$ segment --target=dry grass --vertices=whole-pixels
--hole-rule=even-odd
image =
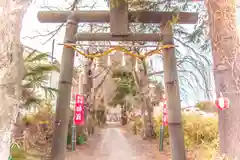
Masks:
[[[185,139],[185,143],[187,150],[187,156],[189,160],[211,160],[216,159],[216,157],[218,146],[219,141],[218,140],[218,126],[216,117],[206,117],[195,115],[184,115],[183,118],[184,129]],[[124,128],[127,132],[131,132],[137,134],[141,131],[141,119],[135,119],[135,121],[130,125],[124,127]],[[156,145],[158,149],[160,123],[161,125],[161,118],[159,118],[154,121],[154,126],[157,137],[156,136],[157,145],[152,141],[151,140],[153,150],[156,150]],[[164,134],[167,146],[167,152],[170,153],[170,149],[169,144],[168,146],[169,139],[169,135],[166,129]]]

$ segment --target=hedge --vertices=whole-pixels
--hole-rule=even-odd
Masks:
[[[183,114],[183,118],[184,136],[185,144],[187,149],[190,150],[194,148],[199,148],[199,150],[202,150],[201,153],[203,157],[208,159],[208,158],[213,156],[218,148],[219,143],[218,128],[218,122],[217,117],[207,117],[199,115],[193,114]],[[131,127],[134,134],[138,134],[140,133],[143,126],[143,122],[141,118],[137,116],[134,120]],[[159,138],[160,134],[160,127],[162,120],[161,116],[160,116],[154,119],[154,129],[156,134],[156,138]],[[164,134],[165,140],[169,141],[169,135],[168,130],[166,127]]]

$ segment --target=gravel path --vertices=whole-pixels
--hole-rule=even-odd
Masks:
[[[107,128],[102,131],[104,136],[99,144],[98,148],[95,153],[96,159],[97,160],[144,160],[148,160],[144,157],[143,156],[139,157],[135,150],[132,147],[130,143],[129,145],[127,138],[124,136],[119,128]]]
[[[157,145],[153,145],[147,141],[143,141],[138,137],[130,134],[128,135],[118,126],[114,125],[110,125],[102,130],[98,134],[94,136],[89,138],[88,144],[77,148],[77,151],[73,152],[68,152],[66,160],[78,160],[82,159],[91,160],[154,160],[158,159],[163,160],[169,160],[168,156],[158,151]]]

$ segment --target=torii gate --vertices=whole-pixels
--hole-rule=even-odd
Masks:
[[[64,43],[76,43],[76,41],[150,41],[155,42],[162,41],[163,45],[168,44],[173,44],[173,35],[171,25],[165,25],[170,21],[176,13],[170,12],[137,11],[128,11],[128,6],[125,0],[113,0],[118,1],[117,5],[112,5],[110,2],[110,12],[106,11],[40,11],[38,14],[38,20],[42,23],[66,23],[66,30],[64,39]],[[69,116],[68,112],[69,108],[71,91],[74,56],[75,51],[71,48],[64,47],[62,57],[59,84],[59,92],[57,100],[56,118],[55,131],[53,137],[51,160],[64,160],[66,145],[67,132]],[[171,133],[175,131],[175,135],[170,134],[171,143],[173,153],[171,158],[174,160],[185,160],[185,151],[183,143],[178,143],[179,141],[183,142],[183,136],[181,124],[181,110],[179,89],[174,48],[163,49],[164,57],[164,80],[166,93],[169,95],[167,101],[169,113],[169,129]],[[153,23],[157,24],[161,23],[161,34],[156,34],[130,33],[128,29],[128,22],[133,23]],[[81,22],[110,23],[110,29],[111,33],[77,33],[78,25]],[[198,17],[198,13],[182,12],[177,13],[178,17],[177,23],[182,24],[193,24],[197,22]]]

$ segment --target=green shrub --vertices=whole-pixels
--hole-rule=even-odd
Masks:
[[[153,123],[154,121],[154,129],[156,137],[157,138],[161,137],[160,136],[160,128],[162,124],[162,116],[158,116],[160,117],[154,118]],[[164,130],[164,138],[168,138],[169,137],[168,128],[169,127],[165,127]]]
[[[29,114],[25,115],[22,119],[22,123],[25,125],[32,125],[36,124],[37,118],[36,120],[36,115],[34,114]]]
[[[217,155],[217,151],[219,144],[219,139],[215,139],[217,140],[212,141],[212,143],[204,143],[198,146],[199,149],[198,150],[197,155],[198,159],[205,159],[210,160],[215,159],[216,155]]]
[[[198,102],[196,105],[196,107],[200,109],[201,110],[205,111],[206,112],[216,112],[217,110],[215,105],[213,101],[201,101],[203,102]]]
[[[189,147],[202,144],[204,143],[211,144],[217,140],[218,138],[218,122],[216,117],[206,117],[198,115],[194,115],[188,114],[190,115],[183,115],[183,118],[185,141],[186,146],[190,146]]]
[[[138,116],[133,118],[133,122],[131,128],[132,126],[132,132],[135,134],[139,134],[141,132],[143,125],[143,119],[142,121],[141,117]]]
[[[219,139],[218,132],[218,124],[217,117],[205,117],[200,115],[192,114],[185,115],[184,113],[183,117],[184,135],[185,144],[187,148],[191,150],[193,147],[194,149],[198,148],[202,152],[198,155],[204,156],[207,160],[208,158],[206,157],[211,157],[215,154],[217,147],[218,149],[219,142],[218,137]],[[138,134],[143,126],[143,125],[142,121],[140,117],[134,119],[134,121],[132,125],[132,129],[135,134]],[[162,117],[160,116],[154,119],[154,129],[156,134],[156,138],[159,138],[160,134],[160,127],[162,123]],[[164,131],[164,134],[165,142],[169,143],[169,139],[168,128],[167,126]]]
[[[67,138],[67,145],[70,145],[72,143],[72,139],[71,135],[68,135]]]
[[[132,123],[131,128],[132,126],[132,132],[135,134],[139,134],[141,131],[143,127],[143,119],[139,116],[132,118]],[[160,136],[160,127],[162,123],[162,119],[160,115],[159,117],[153,119],[154,130],[155,132],[156,137],[154,138],[159,138]],[[165,138],[169,137],[168,131],[168,127],[165,127],[164,133],[164,137],[167,137]]]
[[[85,137],[84,136],[81,136],[77,137],[76,141],[77,139],[76,143],[77,145],[81,145],[85,143]]]
[[[100,108],[98,111],[97,109],[95,113],[96,115],[97,124],[100,125],[106,124],[106,115],[105,111],[104,106],[99,106]]]
[[[26,159],[26,155],[25,151],[15,144],[11,144],[11,148],[10,152],[11,154],[12,160],[25,160]]]

